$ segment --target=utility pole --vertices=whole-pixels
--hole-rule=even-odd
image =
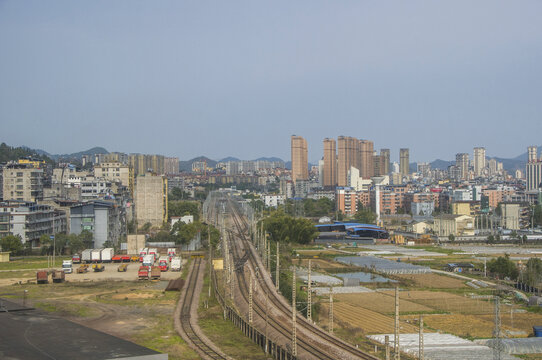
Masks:
[[[234,302],[234,275],[233,260],[233,256],[231,255],[230,259],[229,264],[230,262],[230,293],[232,302]]]
[[[249,278],[249,324],[252,324],[253,320],[253,283],[252,274],[249,270],[250,277]]]
[[[400,360],[399,336],[399,293],[398,286],[396,286],[395,291],[395,310],[394,343],[394,350],[395,360]]]
[[[270,273],[271,271],[271,267],[270,262],[271,258],[270,251],[270,241],[267,241],[267,259],[267,268]]]
[[[329,331],[332,335],[334,331],[334,327],[333,308],[333,289],[334,288],[330,287],[329,312]]]
[[[279,243],[277,240],[277,244],[276,263],[276,280],[275,285],[277,290],[279,290],[279,286],[280,266],[280,260],[279,247]]]
[[[499,300],[500,300],[498,296],[495,296],[495,320],[494,337],[493,356],[495,360],[500,360],[501,358],[502,347],[501,336],[501,330],[500,309]]]
[[[419,360],[424,360],[424,340],[423,335],[424,331],[423,329],[424,325],[423,320],[423,315],[420,315],[419,320]]]
[[[311,259],[309,259],[308,262],[308,283],[307,302],[308,302],[307,307],[307,318],[310,323],[312,323],[312,308],[311,289]]]
[[[265,352],[267,355],[268,351],[268,306],[269,296],[267,288],[266,289],[266,303],[265,322]]]
[[[385,338],[385,358],[386,360],[390,360],[390,352],[389,339],[389,335],[386,335]]]
[[[295,358],[297,355],[297,344],[296,323],[296,312],[297,314],[296,305],[296,270],[295,265],[293,269],[292,290],[292,354]]]

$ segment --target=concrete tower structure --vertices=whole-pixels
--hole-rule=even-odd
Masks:
[[[291,140],[291,150],[292,172],[292,179],[294,183],[298,180],[308,180],[308,149],[306,140],[303,137],[299,136],[292,135]]]
[[[334,139],[327,138],[323,140],[324,150],[324,156],[323,179],[323,187],[333,187],[337,186],[337,165],[336,142]]]
[[[483,174],[483,170],[485,169],[486,165],[486,151],[484,147],[475,147],[473,152],[474,158],[473,157],[474,163],[474,172],[476,177],[482,176]]]
[[[400,149],[400,171],[401,175],[405,176],[409,175],[409,149],[407,148],[404,148]]]
[[[529,146],[528,149],[528,162],[536,162],[537,160],[537,147],[535,146]]]

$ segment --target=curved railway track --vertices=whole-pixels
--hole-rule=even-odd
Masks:
[[[221,354],[207,344],[208,339],[202,339],[195,329],[192,324],[191,317],[192,308],[195,296],[195,292],[202,259],[197,257],[194,261],[187,286],[188,286],[182,298],[182,305],[180,315],[180,319],[182,330],[197,352],[203,357],[211,359],[229,359],[229,358]]]
[[[302,349],[316,358],[321,359],[336,359],[341,356],[337,353],[337,349],[344,352],[351,358],[368,359],[375,360],[379,359],[373,355],[364,352],[342,340],[331,335],[320,328],[310,323],[303,317],[297,314],[297,318],[298,336],[297,341],[298,347]],[[237,229],[238,236],[242,243],[243,249],[240,248],[239,243],[231,240],[234,257],[238,259],[242,257],[242,250],[249,254],[249,263],[253,271],[258,264],[255,254],[251,251],[250,244],[245,235],[248,227],[244,218],[238,213],[238,209],[232,204],[230,199],[229,203],[233,220]],[[268,283],[264,281],[263,283],[267,287],[266,291],[270,295],[269,299],[274,305],[287,319],[291,319],[292,313],[290,307],[278,299],[275,288],[271,288]],[[291,322],[283,322],[269,319],[270,325],[277,331],[287,338],[291,338]],[[240,290],[248,305],[247,293],[248,295],[248,282],[243,271],[238,274]],[[254,309],[256,313],[265,318],[265,310],[258,301],[254,301]],[[316,336],[309,341],[299,333],[299,329],[303,329],[303,332],[310,332]]]

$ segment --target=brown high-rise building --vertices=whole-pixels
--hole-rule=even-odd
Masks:
[[[291,150],[292,172],[292,179],[294,183],[298,180],[308,180],[308,157],[307,142],[303,137],[299,136],[292,135],[291,140]]]
[[[352,137],[338,136],[338,154],[337,177],[337,182],[338,186],[343,187],[347,186],[347,177],[350,167],[359,167],[359,140]]]
[[[390,166],[390,149],[381,149],[380,154],[380,163],[381,161],[380,168],[380,175],[388,175]]]
[[[407,148],[403,148],[401,149],[400,150],[400,171],[401,175],[405,175],[403,176],[409,175],[409,149]]]
[[[323,180],[323,187],[333,187],[337,185],[337,165],[336,144],[336,140],[327,138],[323,140],[324,150],[324,157]]]
[[[360,176],[365,179],[368,179],[374,176],[374,164],[373,160],[374,150],[374,145],[372,141],[368,140],[359,140],[359,148],[360,152],[359,159],[359,165],[357,166],[360,171]]]
[[[375,153],[373,156],[374,172],[374,176],[380,176],[384,174],[382,174],[381,163],[381,156]]]

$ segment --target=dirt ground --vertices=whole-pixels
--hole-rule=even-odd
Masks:
[[[465,281],[454,278],[447,276],[435,274],[431,273],[432,274],[414,274],[394,275],[398,278],[404,280],[412,281],[414,287],[428,288],[451,289],[466,288]]]

